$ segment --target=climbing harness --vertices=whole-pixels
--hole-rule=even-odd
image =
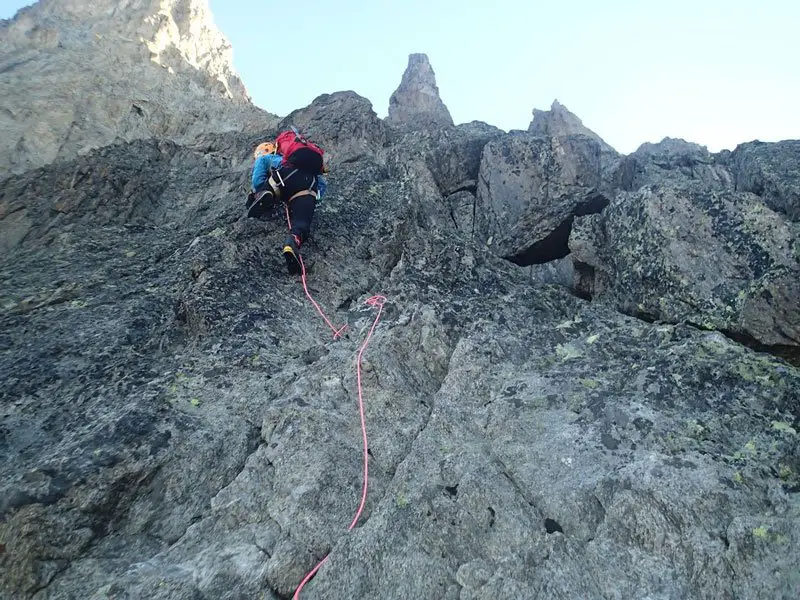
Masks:
[[[361,499],[354,517],[347,531],[351,531],[356,526],[365,506],[368,488],[368,463],[369,453],[362,385],[362,358],[365,351],[381,318],[384,306],[387,300],[385,296],[375,295],[365,300],[365,305],[378,309],[373,322],[365,338],[358,351],[356,364],[358,396],[358,403],[362,435],[363,455],[363,481]],[[297,258],[300,263],[303,287],[306,295],[310,301],[327,325],[333,331],[334,339],[338,339],[347,327],[347,324],[337,329],[333,324],[316,301],[312,297],[307,286],[306,270],[302,257],[298,252]],[[298,600],[302,589],[315,575],[318,571],[329,559],[330,552],[307,574],[297,588],[293,596],[293,600]],[[285,203],[287,224],[291,233],[291,221],[288,202]],[[297,193],[293,198],[301,193]]]
[[[285,177],[281,176],[279,169],[272,169],[267,182],[272,192],[276,199],[281,199],[281,189],[285,187],[285,182],[299,171],[298,169],[294,169],[287,175]]]

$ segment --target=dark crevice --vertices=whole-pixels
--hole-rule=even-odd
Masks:
[[[576,206],[571,215],[560,224],[548,235],[521,252],[514,255],[506,256],[504,258],[520,266],[528,266],[534,264],[542,264],[566,257],[570,252],[568,244],[575,217],[580,217],[600,213],[609,205],[609,200],[601,194],[596,194]]]
[[[547,533],[552,534],[558,532],[564,534],[563,530],[560,524],[556,521],[547,517],[544,521],[544,525]]]
[[[471,233],[471,239],[474,240],[475,238],[476,219],[477,205],[477,196],[473,198],[472,212]]]
[[[501,469],[500,472],[502,476],[506,478],[522,499],[533,509],[538,511],[532,499],[528,498],[528,496],[525,492],[523,487],[519,484],[511,474],[504,462],[490,451],[488,451],[489,456],[500,465]]]
[[[621,310],[620,312],[645,322],[649,324],[654,324],[662,321],[661,320],[660,316],[655,314],[644,311],[636,310],[638,311],[627,311]]]
[[[31,598],[48,589],[51,584],[71,566],[71,561],[61,559],[63,560],[49,561],[57,565],[57,567],[51,575],[49,576],[47,581],[42,585],[35,586],[30,589]]]
[[[782,345],[768,345],[760,342],[748,334],[729,330],[706,327],[694,322],[686,321],[680,323],[664,319],[658,315],[642,311],[619,311],[625,314],[651,324],[660,323],[682,324],[702,331],[717,332],[739,344],[757,352],[769,354],[781,359],[794,366],[800,367],[800,346]]]
[[[0,69],[0,75],[4,74],[28,63],[35,59],[32,58],[29,58],[13,62]]]
[[[573,211],[573,216],[578,217],[587,216],[593,214],[599,214],[608,206],[610,202],[608,198],[601,194],[598,194],[589,198],[585,201],[579,204]]]
[[[751,336],[747,334],[722,329],[717,331],[732,340],[757,352],[767,353],[782,359],[796,367],[800,367],[800,346],[782,345],[767,345],[760,342]]]
[[[449,215],[451,219],[453,226],[456,231],[458,231],[458,225],[454,212],[452,205],[450,207]]]
[[[567,220],[563,221],[559,226],[543,239],[535,243],[522,252],[515,255],[505,256],[504,258],[520,266],[526,266],[534,264],[542,264],[565,257],[569,254],[568,240],[571,232],[574,216],[570,216]]]
[[[748,334],[741,332],[732,331],[727,329],[718,329],[704,326],[691,321],[687,321],[682,324],[703,331],[710,331],[717,332],[737,343],[750,349],[757,352],[769,354],[786,361],[794,366],[800,367],[800,346],[784,345],[779,344],[773,345],[764,344]],[[638,315],[633,315],[639,318],[643,318]],[[653,322],[659,319],[653,319]]]
[[[595,277],[595,268],[587,263],[573,260],[573,267],[575,271],[574,290],[575,295],[580,298],[588,301],[592,301],[595,291],[594,287]]]
[[[444,197],[448,197],[454,194],[461,192],[469,192],[473,194],[477,192],[477,180],[470,180],[461,183],[452,189],[446,190],[440,188],[440,192]]]

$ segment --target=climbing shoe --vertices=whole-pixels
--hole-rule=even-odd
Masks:
[[[282,252],[286,261],[287,269],[290,274],[297,274],[301,273],[301,267],[299,250],[300,242],[299,238],[293,235],[289,235],[284,243]]]
[[[275,204],[273,194],[268,191],[257,193],[249,196],[246,204],[247,212],[247,218],[258,218],[268,214]]]

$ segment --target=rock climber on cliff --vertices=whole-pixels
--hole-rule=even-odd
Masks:
[[[259,217],[267,213],[281,200],[287,207],[289,231],[282,250],[290,274],[301,273],[301,266],[299,249],[309,236],[316,204],[326,190],[326,182],[322,172],[327,172],[323,160],[324,151],[315,144],[305,139],[294,127],[279,134],[274,142],[265,142],[258,145],[254,152],[255,161],[252,174],[252,190],[248,197],[246,206],[248,217]]]

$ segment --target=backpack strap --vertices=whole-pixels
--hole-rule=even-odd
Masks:
[[[279,173],[280,169],[273,169],[271,174],[268,180],[270,187],[279,195],[279,188],[285,187],[285,182],[299,171],[299,170],[295,168],[289,174],[284,177]]]

